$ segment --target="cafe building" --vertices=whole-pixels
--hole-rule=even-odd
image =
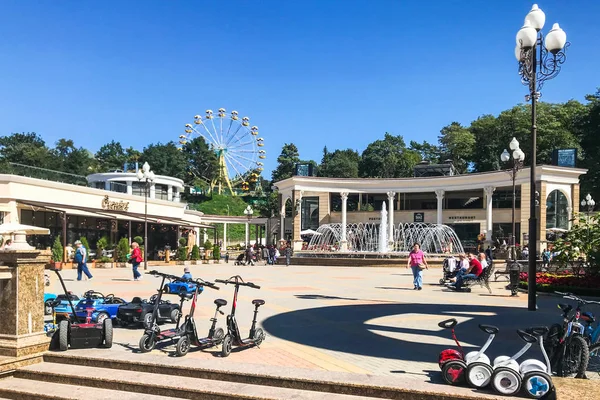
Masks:
[[[414,177],[393,179],[373,178],[333,178],[306,176],[296,176],[274,183],[279,193],[281,217],[279,235],[281,239],[293,241],[295,250],[301,250],[303,241],[300,232],[310,229],[317,230],[320,225],[331,223],[380,223],[380,212],[385,202],[388,213],[388,224],[423,222],[437,224],[445,224],[453,228],[465,247],[473,246],[479,238],[508,243],[512,230],[513,180],[507,171],[461,174],[452,173],[452,167],[427,165],[418,167],[434,173],[419,174],[416,169]],[[538,218],[538,250],[542,249],[554,240],[556,232],[570,229],[571,216],[579,212],[580,191],[579,184],[580,177],[588,171],[584,169],[550,165],[537,166],[535,173],[539,195]],[[515,176],[515,239],[518,244],[528,244],[528,229],[530,189],[530,168],[526,167]]]

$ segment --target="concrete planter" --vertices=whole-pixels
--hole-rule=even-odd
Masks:
[[[114,263],[116,268],[125,268],[129,265],[125,262],[118,262]]]
[[[201,261],[199,260],[191,260],[191,265],[200,265],[201,263]]]
[[[96,262],[96,268],[110,269],[113,268],[113,263]]]
[[[186,265],[185,262],[187,261],[176,261],[176,265]]]

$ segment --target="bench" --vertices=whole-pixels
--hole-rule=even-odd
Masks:
[[[475,279],[469,279],[464,281],[463,288],[469,289],[466,291],[471,291],[470,287],[479,284],[483,289],[484,285],[488,290],[491,295],[492,291],[489,284],[489,280],[491,276],[494,272],[494,263],[489,264],[483,271],[481,275]]]

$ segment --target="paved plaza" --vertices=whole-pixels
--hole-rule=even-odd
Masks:
[[[480,323],[497,325],[501,330],[488,353],[492,357],[515,352],[523,345],[514,330],[534,325],[547,325],[561,320],[556,297],[540,296],[538,312],[528,312],[526,294],[514,298],[504,289],[505,281],[492,284],[493,294],[477,286],[472,293],[449,292],[437,284],[441,274],[440,268],[425,271],[423,291],[413,291],[411,271],[403,268],[371,268],[300,266],[283,267],[261,266],[248,267],[222,264],[190,266],[193,276],[209,280],[224,279],[236,274],[263,287],[259,291],[241,286],[237,314],[242,333],[247,333],[252,317],[251,299],[262,298],[267,302],[259,311],[259,321],[268,336],[260,349],[253,348],[233,353],[226,359],[218,357],[219,348],[190,352],[186,358],[211,362],[220,367],[227,367],[230,363],[257,364],[318,370],[394,376],[405,374],[422,376],[424,380],[440,382],[441,378],[436,362],[439,351],[454,345],[447,331],[442,331],[436,324],[443,319],[454,317],[460,321],[456,334],[466,347],[481,345],[487,337],[476,327]],[[75,270],[62,271],[68,288],[78,294],[91,289],[107,294],[112,293],[129,301],[134,296],[149,298],[156,290],[161,280],[148,275],[140,282],[132,282],[131,271],[127,269],[93,269],[94,280],[77,282]],[[221,291],[206,289],[199,298],[195,318],[200,330],[207,333],[214,310],[213,299],[224,298],[230,305],[233,287],[221,285]],[[146,356],[138,352],[138,343],[143,330],[139,328],[115,328],[114,357],[133,357],[140,361]],[[154,355],[169,357],[175,353],[172,345],[153,350]],[[183,274],[183,266],[163,266],[155,269],[178,275]],[[47,292],[60,293],[58,280],[52,276],[52,283]],[[531,356],[541,358],[541,353],[537,350]],[[173,302],[179,297],[167,295]],[[219,325],[224,326],[225,319],[221,317]]]

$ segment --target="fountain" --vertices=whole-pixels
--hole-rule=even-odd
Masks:
[[[379,238],[378,247],[378,251],[381,253],[388,253],[387,225],[387,216],[388,214],[386,208],[386,204],[387,203],[383,202],[381,212],[380,214],[381,218],[381,222],[379,226],[379,233],[378,240]]]
[[[384,207],[381,212],[381,224],[366,223],[348,224],[346,226],[348,248],[347,252],[340,252],[339,245],[341,238],[341,224],[335,223],[321,225],[317,230],[318,234],[313,236],[304,253],[334,253],[350,255],[369,255],[404,256],[411,250],[414,243],[420,243],[423,251],[429,255],[452,253],[460,253],[464,251],[461,243],[453,229],[446,225],[440,224],[414,223],[400,223],[393,226],[393,237],[388,239],[387,213],[384,202]]]

